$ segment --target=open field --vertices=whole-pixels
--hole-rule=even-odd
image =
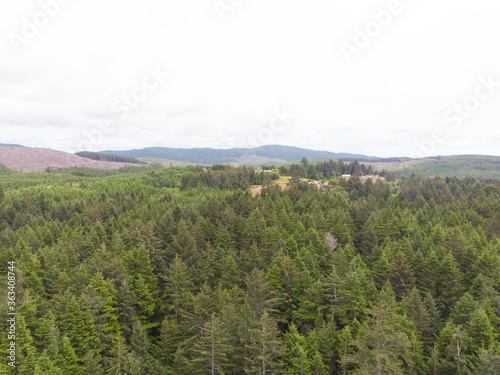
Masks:
[[[282,188],[285,188],[288,184],[291,177],[287,176],[281,176],[280,179],[273,181],[273,183],[278,185]],[[262,189],[262,185],[252,185],[251,188],[251,192],[253,196],[257,195]],[[300,180],[307,181],[306,179],[302,179]]]

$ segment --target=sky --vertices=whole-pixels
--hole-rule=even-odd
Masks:
[[[421,157],[434,155],[477,154],[500,155],[500,51],[498,47],[500,2],[496,0],[370,0],[184,0],[84,0],[2,0],[0,6],[0,142],[50,148],[71,152],[82,150],[122,150],[157,146],[231,148],[279,144],[336,152],[350,152],[382,157],[399,156]]]

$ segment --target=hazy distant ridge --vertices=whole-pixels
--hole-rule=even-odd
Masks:
[[[360,154],[340,153],[335,153],[327,151],[318,151],[296,147],[276,145],[270,145],[250,149],[242,148],[223,149],[201,148],[177,148],[157,147],[120,151],[112,150],[100,151],[104,153],[119,155],[136,158],[151,157],[196,163],[211,164],[235,162],[238,163],[244,163],[251,162],[253,156],[259,157],[262,163],[285,162],[289,162],[299,160],[305,157],[310,160],[317,159],[351,159],[355,158],[359,159],[378,160],[379,158]]]
[[[0,143],[0,146],[7,147],[25,147],[25,146],[17,144],[8,144]]]

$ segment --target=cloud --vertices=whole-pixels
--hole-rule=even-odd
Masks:
[[[383,156],[410,155],[418,140],[428,137],[434,128],[443,126],[443,115],[450,106],[470,94],[480,76],[495,75],[500,81],[500,52],[493,48],[500,31],[496,18],[500,5],[496,0],[443,0],[439,2],[400,0],[405,8],[351,63],[347,63],[339,47],[340,42],[352,41],[356,30],[370,21],[372,12],[387,8],[387,1],[335,2],[324,0],[308,3],[299,0],[253,1],[244,2],[220,20],[210,1],[147,0],[142,2],[110,0],[70,1],[16,53],[9,42],[8,33],[22,33],[23,23],[42,9],[39,1],[19,0],[2,5],[0,17],[0,125],[3,141],[71,151],[106,118],[114,122],[113,131],[103,137],[99,149],[122,149],[152,146],[189,147],[236,147],[269,126],[275,108],[287,107],[296,117],[286,130],[275,136],[272,142],[333,151],[352,152]],[[479,152],[499,155],[497,132],[499,91],[464,126],[460,132],[454,132],[438,147],[441,154]],[[158,66],[173,73],[122,120],[112,109],[114,103],[143,82],[148,66]]]

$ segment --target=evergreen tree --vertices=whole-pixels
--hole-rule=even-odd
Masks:
[[[379,303],[368,311],[368,318],[361,326],[356,338],[355,343],[357,350],[356,354],[344,356],[343,361],[345,364],[352,363],[358,366],[354,373],[363,374],[405,374],[405,369],[412,369],[415,364],[415,360],[412,346],[404,327],[402,318],[395,311],[396,303],[394,299],[394,294],[387,283],[381,293]]]
[[[99,347],[99,339],[94,324],[94,320],[91,315],[90,311],[90,307],[86,298],[83,296],[78,300],[74,297],[72,297],[66,309],[66,312],[63,317],[62,324],[63,331],[68,338],[71,344],[75,349],[77,356],[82,359],[90,351],[97,350]]]
[[[187,309],[192,299],[191,292],[193,285],[187,266],[176,253],[174,261],[170,265],[167,271],[167,275],[164,277],[166,288],[164,295],[164,301],[166,302],[166,306],[169,311],[173,312],[177,323],[180,323],[187,314]]]
[[[396,295],[396,298],[399,302],[402,298],[410,289],[414,285],[415,281],[414,273],[410,263],[407,258],[405,254],[400,250],[394,257],[390,267],[389,275],[389,279],[394,290]]]
[[[68,338],[66,336],[62,338],[62,360],[61,369],[64,374],[72,374],[76,375],[80,374],[80,367],[77,362],[77,357],[73,348]]]
[[[265,313],[273,310],[276,301],[275,300],[270,285],[265,276],[263,271],[255,269],[245,278],[245,282],[247,289],[246,298],[252,308],[255,319],[259,319]]]
[[[488,317],[483,309],[479,307],[472,315],[470,319],[469,323],[466,328],[467,333],[471,341],[470,346],[470,350],[475,353],[479,353],[482,348],[487,350],[491,347],[495,340],[494,334],[494,330]]]
[[[250,331],[250,338],[248,346],[250,356],[248,360],[250,364],[250,374],[265,374],[269,372],[277,374],[280,369],[280,363],[279,359],[283,351],[282,345],[279,339],[279,332],[277,328],[276,323],[273,318],[269,316],[269,313],[265,312],[261,317],[258,326]]]
[[[193,366],[194,371],[198,373],[215,375],[216,374],[224,374],[227,367],[227,354],[229,350],[226,333],[221,323],[220,319],[216,318],[213,312],[210,318],[201,328],[201,331],[194,348],[195,356],[193,360],[194,368]]]

